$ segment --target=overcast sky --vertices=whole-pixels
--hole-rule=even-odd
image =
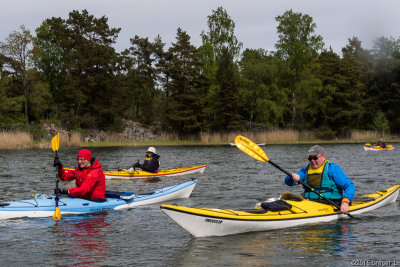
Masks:
[[[46,18],[57,17],[67,19],[69,13],[73,10],[86,10],[96,17],[106,16],[110,27],[122,28],[115,47],[118,52],[130,47],[129,39],[136,35],[143,37],[149,37],[151,41],[159,34],[168,47],[175,40],[177,28],[181,28],[191,36],[191,43],[197,46],[201,45],[200,32],[208,30],[206,17],[220,6],[224,8],[236,25],[235,34],[239,41],[243,43],[244,48],[256,49],[261,48],[274,52],[277,38],[275,17],[281,15],[286,11],[291,9],[295,12],[299,12],[310,15],[316,24],[316,34],[320,34],[323,38],[325,45],[341,55],[341,48],[348,44],[348,39],[356,35],[362,42],[362,46],[368,49],[372,48],[374,39],[382,36],[400,39],[400,0],[246,0],[108,0],[0,0],[0,41],[4,42],[6,37],[13,31],[19,31],[20,26],[25,25],[35,36],[35,30]]]

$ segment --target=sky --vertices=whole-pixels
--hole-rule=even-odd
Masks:
[[[208,32],[207,17],[220,6],[224,8],[235,24],[235,35],[239,41],[243,43],[243,48],[257,49],[261,48],[270,51],[275,51],[275,45],[278,39],[276,28],[278,24],[275,18],[289,10],[311,16],[316,25],[315,32],[323,37],[326,48],[330,47],[341,56],[341,49],[347,45],[349,38],[356,37],[361,40],[363,48],[372,49],[374,39],[381,37],[400,39],[400,0],[250,0],[111,0],[0,0],[0,42],[5,42],[10,33],[14,31],[19,31],[22,24],[35,36],[35,30],[46,18],[57,17],[67,19],[69,13],[73,10],[81,11],[85,9],[92,15],[96,17],[107,16],[109,27],[121,28],[115,47],[118,53],[130,47],[130,39],[137,35],[142,38],[147,37],[152,41],[159,34],[168,48],[175,41],[176,33],[179,27],[191,36],[191,43],[196,46],[202,45],[200,35],[202,31]]]

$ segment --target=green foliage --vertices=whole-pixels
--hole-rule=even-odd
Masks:
[[[181,135],[200,131],[202,124],[201,111],[204,104],[204,79],[201,75],[201,63],[199,60],[199,52],[197,48],[190,44],[190,38],[185,31],[178,28],[177,32],[176,41],[169,49],[167,54],[168,62],[171,66],[167,73],[170,80],[166,85],[170,94],[168,101],[167,112],[166,117],[176,131]]]
[[[209,30],[206,34],[203,30],[201,36],[205,52],[209,56],[209,60],[215,62],[217,58],[221,56],[223,52],[223,49],[227,49],[230,54],[235,58],[239,57],[241,48],[242,48],[243,44],[239,42],[234,34],[235,24],[226,11],[223,7],[218,7],[217,10],[212,10],[212,15],[208,16],[208,22],[207,22]]]
[[[233,57],[228,50],[229,49],[224,48],[218,62],[217,80],[219,83],[219,90],[216,96],[215,115],[215,119],[213,123],[213,130],[222,132],[227,131],[239,131],[244,129],[244,125],[242,117],[240,113],[240,100],[238,96],[238,77],[236,65],[233,61]]]
[[[11,77],[7,76],[0,72],[0,127],[5,128],[18,127],[24,125],[25,120],[24,115],[22,111],[23,109],[24,99],[23,95],[14,97],[9,96],[7,92],[10,87],[10,84],[12,80]]]
[[[35,42],[36,48],[35,66],[49,84],[54,97],[57,112],[61,111],[62,114],[72,113],[75,123],[80,123],[78,117],[83,116],[92,118],[92,127],[102,127],[106,126],[101,118],[103,108],[107,107],[114,115],[121,111],[120,98],[112,93],[115,88],[114,77],[117,70],[118,55],[112,46],[115,42],[120,29],[110,28],[107,23],[108,19],[104,16],[100,18],[96,18],[84,9],[81,13],[75,10],[69,13],[69,18],[65,20],[60,18],[53,18],[45,20],[37,30],[39,39]],[[82,123],[87,123],[88,119],[84,119]]]
[[[291,112],[291,126],[294,127],[296,119],[303,117],[302,110],[298,110],[298,87],[299,82],[307,80],[313,74],[312,70],[314,67],[314,60],[318,54],[318,51],[322,49],[324,44],[320,35],[313,34],[316,25],[313,20],[309,15],[294,12],[291,10],[286,12],[281,16],[277,16],[276,21],[280,23],[277,28],[278,36],[278,41],[275,46],[277,49],[276,56],[285,61],[288,67],[287,80],[288,86],[291,90],[292,109]]]
[[[332,128],[328,127],[330,126],[324,125],[315,130],[315,134],[317,139],[330,140],[334,139],[336,136],[336,132],[330,129]]]
[[[43,126],[39,125],[35,125],[33,126],[29,126],[27,129],[28,133],[31,134],[31,135],[35,141],[38,141],[42,139],[47,138],[47,133]]]
[[[342,57],[330,50],[321,50],[324,46],[321,36],[314,33],[316,25],[310,16],[290,10],[276,17],[278,39],[275,52],[269,52],[262,49],[246,49],[241,53],[243,46],[234,35],[235,23],[223,8],[219,7],[207,17],[208,30],[201,33],[202,45],[198,48],[190,43],[190,36],[180,28],[177,29],[176,41],[167,50],[159,35],[151,42],[148,37],[133,36],[130,41],[131,47],[118,54],[113,47],[119,34],[120,28],[111,28],[105,16],[97,18],[85,11],[71,11],[66,19],[54,17],[44,20],[37,29],[35,38],[22,26],[19,32],[13,32],[4,42],[0,42],[0,127],[9,128],[41,124],[42,119],[61,123],[63,127],[85,131],[92,128],[108,131],[122,131],[123,120],[134,120],[146,125],[171,130],[182,136],[195,135],[204,131],[228,132],[263,128],[285,128],[289,126],[299,129],[314,129],[318,138],[329,139],[346,135],[352,130],[373,128],[383,134],[400,131],[400,40],[382,37],[377,39],[373,50],[364,49],[357,37],[352,37],[342,51]],[[36,139],[43,138],[43,130],[37,125],[29,128]]]
[[[376,115],[372,122],[372,128],[378,132],[381,136],[385,136],[389,131],[390,127],[389,126],[389,122],[387,119],[385,114],[381,111],[379,111]]]

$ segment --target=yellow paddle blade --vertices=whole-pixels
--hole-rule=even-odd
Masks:
[[[269,160],[266,154],[258,145],[247,138],[243,136],[239,135],[235,138],[235,143],[238,148],[250,156],[256,159],[257,160],[265,162],[269,161]]]
[[[55,135],[52,139],[51,144],[53,152],[54,151],[58,151],[59,147],[60,140],[60,136],[58,132],[57,135]]]
[[[61,212],[59,207],[56,207],[55,213],[54,213],[52,218],[57,221],[61,220]]]

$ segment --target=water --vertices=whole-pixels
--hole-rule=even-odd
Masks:
[[[392,266],[400,264],[400,248],[399,199],[397,202],[362,216],[360,220],[343,219],[336,222],[277,230],[220,237],[194,238],[160,211],[158,204],[127,210],[96,214],[63,216],[60,222],[56,223],[50,218],[26,218],[0,221],[0,266],[7,266],[190,266],[275,266],[279,265],[314,266]],[[163,168],[170,168],[204,164],[208,165],[205,173],[200,175],[162,179],[158,182],[134,181],[107,181],[107,189],[131,191],[148,190],[182,182],[196,176],[199,181],[190,198],[172,201],[180,205],[219,208],[251,208],[256,203],[278,195],[283,191],[301,192],[301,187],[289,188],[283,182],[284,174],[269,164],[254,160],[236,148],[227,146],[169,146],[157,147],[161,158]],[[0,201],[6,201],[31,198],[32,193],[53,193],[55,177],[55,171],[52,165],[54,154],[51,150],[32,149],[15,151],[7,150],[0,151]],[[368,193],[389,187],[399,183],[400,166],[398,162],[400,151],[397,147],[394,151],[364,151],[359,144],[325,145],[329,160],[340,165],[356,184],[356,194]],[[97,148],[90,149],[107,170],[127,168],[139,158],[142,163],[147,147],[115,147]],[[307,164],[305,152],[309,145],[269,145],[262,147],[270,159],[290,171],[300,169]],[[76,166],[76,148],[60,148],[59,156],[64,166]]]

